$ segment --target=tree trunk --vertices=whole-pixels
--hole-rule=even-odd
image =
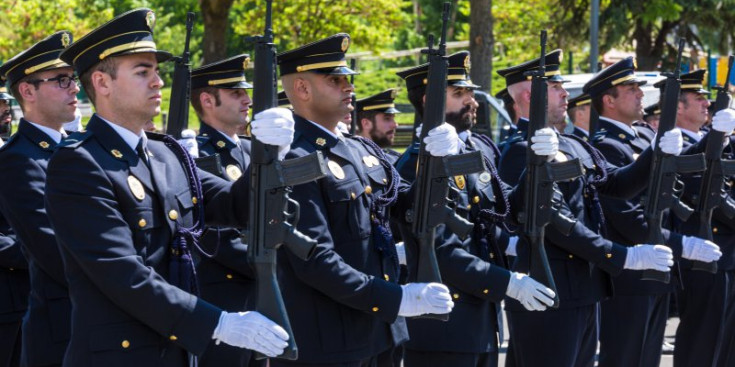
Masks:
[[[204,32],[202,41],[203,57],[202,66],[226,58],[226,37],[229,24],[228,21],[228,14],[234,0],[199,0],[204,23]]]
[[[656,29],[650,24],[645,24],[640,20],[636,20],[633,36],[636,41],[636,52],[637,70],[650,71],[658,70],[661,66],[665,67],[667,63],[664,59],[666,48],[666,38],[670,32],[678,23],[677,21],[671,22],[662,22],[660,29]]]
[[[474,83],[480,86],[482,90],[490,93],[493,68],[492,63],[494,40],[493,31],[492,0],[470,0],[470,39],[469,48],[471,55],[472,68],[471,69],[471,77]]]

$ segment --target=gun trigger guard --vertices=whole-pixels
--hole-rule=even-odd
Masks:
[[[300,207],[299,203],[295,200],[290,198],[291,197],[286,197],[287,200],[286,207],[284,210],[284,214],[286,221],[295,227],[299,221],[300,215]],[[290,212],[289,209],[293,209]]]

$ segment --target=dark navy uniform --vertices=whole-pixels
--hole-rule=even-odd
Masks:
[[[732,228],[732,220],[724,219],[715,211],[716,216],[713,220],[713,233],[715,242],[719,245],[724,254],[718,262],[718,269],[725,273],[726,294],[725,299],[725,312],[723,326],[722,325],[723,333],[717,367],[722,367],[735,365],[735,229]],[[723,156],[729,159],[735,159],[735,138],[731,135],[729,138],[729,143]],[[731,197],[735,194],[735,184],[731,176],[727,182],[726,189]]]
[[[21,250],[21,246],[15,233],[5,218],[0,215],[0,340],[4,341],[0,345],[0,366],[18,366],[20,362],[21,344],[21,331],[22,319],[28,308],[28,300],[30,289],[28,264]]]
[[[589,140],[588,132],[576,126],[574,126],[571,134],[581,139],[586,142],[590,141]]]
[[[16,232],[28,264],[31,288],[28,312],[23,323],[23,332],[21,364],[29,366],[61,365],[71,332],[70,327],[71,304],[68,293],[68,286],[54,231],[47,216],[44,203],[45,182],[48,162],[58,142],[62,137],[61,132],[53,132],[55,137],[21,118],[17,132],[0,150],[0,169],[4,176],[0,183],[0,208]],[[37,71],[52,70],[70,66],[57,58],[71,40],[70,32],[62,31],[51,35],[5,63],[0,70],[0,74],[5,75],[11,85]]]
[[[212,256],[201,256],[197,266],[197,276],[200,288],[200,296],[205,300],[227,311],[234,312],[250,310],[255,306],[255,290],[254,274],[247,261],[247,246],[242,240],[240,228],[208,227],[203,234],[201,240],[204,251]],[[250,140],[241,136],[237,144],[202,120],[197,140],[199,157],[219,156],[221,166],[214,171],[223,179],[234,182],[246,172],[250,165]],[[192,71],[192,90],[213,85],[220,90],[253,88],[245,79],[244,67],[247,63],[248,55],[243,54],[200,67]],[[249,350],[211,341],[211,344],[199,360],[199,366],[247,366],[266,365],[266,359],[255,361],[253,353]]]
[[[73,332],[64,360],[64,366],[188,366],[190,354],[200,355],[210,342],[222,312],[219,308],[195,296],[197,288],[190,248],[195,242],[204,224],[237,227],[246,226],[248,213],[248,175],[233,184],[197,169],[185,149],[169,136],[149,133],[148,137],[138,135],[95,114],[89,121],[86,132],[73,134],[57,149],[49,163],[46,185],[46,209],[57,236],[73,306],[72,313]],[[83,75],[103,58],[143,52],[156,55],[159,60],[166,60],[167,54],[156,50],[151,34],[155,17],[150,9],[136,9],[121,15],[91,32],[61,53],[60,58],[72,62],[77,74]]]
[[[470,236],[464,242],[441,227],[436,231],[442,234],[442,242],[436,247],[436,256],[443,282],[450,290],[455,306],[446,323],[431,319],[413,318],[407,320],[410,338],[406,345],[404,365],[408,367],[419,366],[497,366],[501,330],[500,301],[504,298],[511,274],[507,269],[504,253],[499,244],[500,229],[496,223],[505,221],[511,207],[507,201],[511,189],[499,180],[495,167],[499,156],[498,149],[490,139],[483,135],[463,131],[458,134],[466,146],[460,152],[481,151],[489,167],[488,171],[455,177],[451,184],[459,195],[455,197],[457,214],[476,224]],[[467,66],[470,53],[464,51],[449,56],[448,87],[478,89],[469,79]],[[428,63],[399,73],[405,79],[408,88],[424,88],[423,80],[427,77]],[[401,171],[414,179],[418,155],[417,149],[409,149],[403,154]],[[410,226],[403,225],[402,231],[408,254],[415,252],[416,244],[410,231]],[[409,257],[409,273],[415,276],[417,269],[416,258]],[[489,212],[494,213],[492,217],[485,215]]]
[[[278,255],[279,280],[285,304],[299,350],[299,360],[293,361],[275,359],[270,361],[271,366],[317,365],[322,366],[355,366],[376,364],[378,355],[405,341],[407,336],[404,318],[398,316],[403,291],[398,283],[399,266],[394,244],[388,233],[388,208],[396,201],[399,179],[385,159],[380,148],[367,139],[338,136],[294,113],[296,133],[287,158],[305,156],[318,151],[322,152],[329,168],[327,176],[313,182],[294,186],[290,197],[300,203],[300,219],[297,230],[318,242],[311,260],[304,261],[282,248]],[[344,54],[350,43],[349,35],[341,33],[278,55],[281,76],[306,71],[319,74],[348,75],[356,73],[347,67]]]
[[[375,95],[361,99],[356,101],[357,119],[356,123],[360,126],[362,118],[369,118],[367,114],[372,113],[379,113],[395,115],[402,112],[396,108],[394,101],[397,94],[397,89],[389,89]],[[400,158],[401,154],[395,150],[385,147],[383,151],[390,164],[393,165]],[[375,117],[372,118],[374,124]]]

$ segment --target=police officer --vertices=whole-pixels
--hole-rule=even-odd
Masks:
[[[648,106],[644,108],[643,122],[649,126],[649,127],[655,131],[658,129],[661,111],[658,102]],[[638,126],[635,122],[633,126]]]
[[[246,53],[194,69],[191,75],[191,103],[201,122],[199,133],[197,140],[199,157],[210,157],[218,155],[221,163],[216,171],[222,178],[233,182],[240,178],[250,165],[250,140],[237,134],[240,128],[247,125],[249,107],[251,103],[247,90],[253,86],[246,81],[244,71],[248,64],[249,58]],[[242,242],[240,230],[234,228],[218,227],[208,227],[203,234],[202,241],[203,249],[214,256],[202,256],[197,267],[201,298],[228,311],[242,311],[250,309],[254,306],[253,298],[255,290],[254,276],[247,262],[247,245]],[[226,345],[212,343],[199,361],[200,366],[246,366],[265,365],[266,359],[256,361],[249,350]]]
[[[718,210],[713,213],[712,225],[714,241],[726,255],[719,261],[725,268],[718,267],[717,274],[693,270],[691,261],[684,259],[680,264],[682,287],[675,289],[680,321],[676,334],[674,360],[677,366],[716,366],[718,356],[722,347],[722,337],[725,325],[724,317],[728,300],[726,269],[732,267],[732,254],[735,246],[734,223]],[[682,130],[685,148],[701,141],[706,135],[701,130],[708,118],[709,92],[703,88],[706,70],[699,70],[681,75],[681,89],[677,108],[676,125]],[[692,208],[696,206],[697,198],[705,194],[700,192],[702,173],[697,174],[683,174],[679,176],[684,183],[684,192],[680,199]],[[682,234],[694,236],[698,235],[699,221],[697,216],[693,216],[684,223],[674,217],[675,229]],[[715,127],[721,125],[723,120],[735,117],[735,111],[727,109],[713,117]]]
[[[555,203],[560,213],[576,223],[567,236],[552,225],[546,226],[545,243],[551,269],[559,294],[560,308],[539,313],[528,312],[513,300],[507,300],[506,306],[513,349],[512,359],[516,366],[558,365],[563,366],[588,366],[594,363],[597,340],[597,302],[610,295],[610,276],[618,275],[625,269],[656,269],[667,272],[673,263],[671,251],[664,246],[641,245],[630,249],[602,238],[598,233],[602,220],[600,210],[596,203],[597,194],[633,196],[644,187],[651,156],[650,150],[642,160],[647,164],[632,165],[619,169],[608,166],[596,150],[579,139],[569,136],[559,136],[559,153],[554,157],[558,161],[579,158],[584,167],[584,174],[579,178],[555,184],[559,190],[555,196]],[[539,67],[538,59],[498,71],[505,79],[508,90],[521,111],[517,131],[503,151],[500,162],[500,176],[508,183],[517,184],[526,163],[526,139],[531,98],[531,83],[524,74]],[[567,93],[559,70],[561,50],[555,50],[545,56],[548,99],[548,120],[551,125],[565,118]],[[528,246],[522,238],[518,244],[514,271],[527,272],[529,267]],[[666,136],[661,145],[676,155],[680,148],[680,137],[672,133]]]
[[[5,284],[0,295],[0,340],[4,340],[0,345],[0,366],[9,367],[20,365],[21,343],[21,331],[22,319],[28,308],[28,298],[30,290],[28,263],[21,251],[21,245],[15,232],[3,215],[0,215],[0,284]],[[0,77],[0,119],[0,123],[10,125],[9,101],[14,98],[7,92],[4,79]]]
[[[395,119],[395,115],[402,112],[396,108],[394,101],[397,94],[397,89],[390,89],[371,96],[356,101],[357,117],[357,134],[367,139],[370,139],[382,148],[390,163],[394,164],[400,156],[400,153],[390,148],[393,144],[395,137],[397,125]]]
[[[589,141],[589,128],[590,118],[591,98],[587,95],[583,93],[583,94],[569,100],[567,108],[567,113],[573,124],[573,129],[571,134],[580,138],[586,142]]]
[[[170,58],[170,54],[157,50],[152,35],[156,15],[145,7],[124,13],[94,30],[65,49],[59,57],[73,66],[96,110],[86,127],[86,132],[73,134],[57,150],[49,163],[46,190],[46,209],[57,236],[73,301],[72,320],[73,333],[64,360],[64,366],[186,366],[195,355],[201,355],[212,339],[232,345],[256,350],[271,356],[280,354],[286,345],[287,332],[257,312],[226,312],[196,296],[197,287],[192,258],[203,225],[244,226],[247,221],[247,174],[233,184],[195,168],[190,156],[172,137],[143,132],[144,125],[160,111],[162,81],[158,74],[158,63]],[[268,133],[258,137],[268,144],[288,146],[292,131],[287,127],[272,126]]]
[[[270,360],[271,366],[375,366],[379,354],[405,341],[407,335],[402,316],[408,317],[428,313],[448,313],[453,305],[447,287],[436,283],[397,284],[398,265],[393,239],[387,234],[389,209],[399,199],[400,179],[390,167],[379,147],[366,139],[344,137],[337,129],[337,123],[352,110],[351,97],[353,87],[346,76],[356,73],[347,66],[344,55],[350,44],[350,35],[341,33],[280,54],[277,58],[283,87],[293,107],[296,133],[289,157],[299,157],[319,151],[325,156],[329,173],[317,181],[293,187],[291,198],[301,203],[301,218],[297,229],[318,242],[313,257],[307,261],[300,260],[288,251],[280,251],[278,257],[282,293],[299,347],[299,361]],[[428,148],[435,155],[452,154],[451,144],[456,141],[456,134],[445,126],[435,131],[437,144]],[[290,113],[283,113],[282,119],[292,118]]]
[[[615,297],[601,303],[600,352],[600,366],[650,366],[659,364],[668,310],[669,295],[677,282],[666,283],[641,279],[642,274],[638,272],[627,272],[614,279]],[[585,92],[591,95],[593,108],[599,112],[599,132],[601,139],[595,141],[596,146],[611,164],[621,166],[639,161],[644,151],[648,152],[654,137],[651,129],[633,127],[632,123],[642,117],[643,108],[642,103],[643,93],[639,87],[646,82],[635,77],[635,60],[631,56],[603,70],[592,78],[584,87]],[[604,196],[601,201],[606,221],[606,237],[629,247],[646,240],[648,228],[640,204],[640,196],[628,198]],[[719,248],[710,242],[693,237],[683,237],[664,228],[662,234],[668,247],[672,248],[676,258],[685,257],[712,261],[712,257],[720,257]]]
[[[3,139],[7,139],[11,134],[12,113],[11,106],[11,100],[15,99],[8,93],[5,79],[0,78],[0,146],[4,145],[3,144]]]
[[[5,177],[0,182],[0,208],[17,233],[28,261],[31,286],[28,314],[23,323],[23,340],[21,364],[31,366],[61,365],[70,335],[71,304],[68,292],[68,286],[54,231],[47,216],[44,203],[45,180],[48,162],[55,148],[65,134],[62,128],[63,123],[73,120],[77,102],[76,94],[79,90],[72,67],[59,59],[59,55],[71,42],[71,34],[66,31],[54,33],[8,61],[0,67],[0,74],[7,78],[11,89],[24,114],[18,126],[18,131],[0,151],[0,169]]]
[[[500,302],[505,295],[518,299],[530,310],[542,310],[553,303],[554,292],[524,274],[508,272],[500,244],[498,223],[509,220],[509,188],[498,179],[494,158],[499,155],[494,143],[485,136],[471,133],[469,129],[474,123],[478,104],[474,98],[474,90],[480,88],[469,79],[469,53],[464,51],[449,56],[446,95],[446,122],[455,128],[464,147],[461,152],[481,151],[488,166],[488,171],[454,177],[452,185],[461,194],[455,199],[458,214],[476,224],[468,240],[460,241],[446,231],[442,242],[435,250],[442,278],[452,293],[455,307],[447,322],[425,319],[408,319],[410,340],[406,343],[405,366],[498,366],[498,334],[502,326],[500,319]],[[429,64],[424,64],[398,73],[405,81],[411,103],[423,115]],[[548,129],[537,136],[548,139],[533,147],[543,155],[550,153],[541,150],[550,149],[552,132]],[[416,248],[409,229],[405,229],[403,237],[409,248]],[[409,259],[410,272],[417,274],[416,262]],[[404,166],[406,170],[416,170],[415,160]]]
[[[499,146],[502,146],[509,136],[512,136],[516,129],[516,125],[519,117],[519,111],[508,91],[506,87],[499,92],[495,94],[495,98],[499,99],[503,101],[503,107],[507,114],[510,119],[509,124],[503,126],[499,138]]]

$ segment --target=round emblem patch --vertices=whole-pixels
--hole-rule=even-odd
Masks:
[[[479,177],[480,182],[485,183],[490,182],[491,178],[491,177],[490,173],[485,171],[486,172],[482,172]]]
[[[370,157],[372,156],[363,156],[362,159],[365,165],[369,168],[373,167],[375,165]]]
[[[236,181],[238,179],[242,176],[242,172],[238,166],[231,164],[232,165],[227,165],[225,170],[227,175],[232,181]]]
[[[337,163],[333,161],[329,161],[327,165],[333,175],[336,179],[341,180],[345,178],[345,174],[341,166]]]
[[[348,37],[344,37],[342,40],[341,48],[342,52],[344,52],[349,48],[350,42],[350,38]]]
[[[145,192],[143,187],[140,181],[135,177],[131,175],[129,175],[127,179],[127,181],[130,190],[133,195],[137,200],[142,201],[145,197]]]

